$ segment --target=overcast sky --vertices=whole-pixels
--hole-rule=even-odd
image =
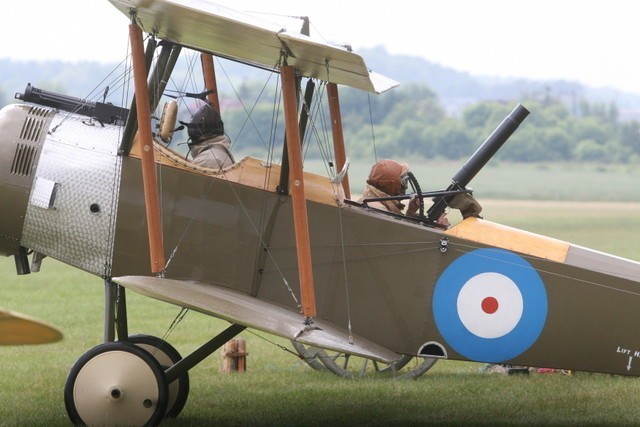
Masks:
[[[219,0],[218,3],[244,11],[258,11],[275,14],[305,15],[310,17],[313,31],[328,41],[351,44],[354,49],[384,45],[389,52],[420,56],[437,63],[474,74],[550,79],[563,78],[597,86],[609,86],[640,94],[640,0],[391,0]],[[4,12],[0,32],[3,42],[0,57],[19,59],[48,59],[120,61],[126,51],[128,19],[105,0],[4,0],[0,6]],[[279,16],[264,14],[262,18],[280,21]]]

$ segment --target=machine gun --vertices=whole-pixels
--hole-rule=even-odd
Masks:
[[[454,176],[452,182],[442,195],[436,198],[427,213],[427,217],[434,222],[438,219],[455,196],[462,190],[466,190],[466,187],[469,183],[513,133],[529,114],[528,110],[519,103],[514,109],[492,133],[483,143]]]
[[[128,113],[128,109],[115,106],[109,103],[99,102],[94,102],[57,93],[37,88],[28,83],[23,94],[19,93],[15,93],[15,98],[20,100],[54,108],[93,118],[103,123],[122,125],[125,121]]]

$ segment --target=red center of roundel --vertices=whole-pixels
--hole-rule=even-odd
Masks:
[[[499,304],[498,303],[497,299],[493,297],[487,297],[482,300],[481,307],[484,312],[488,314],[492,314],[496,312],[498,309]]]

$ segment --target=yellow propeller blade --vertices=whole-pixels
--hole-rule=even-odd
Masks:
[[[25,315],[18,313],[0,309],[0,345],[16,345],[39,344],[50,343],[58,341],[62,339],[62,333],[57,329],[40,321]]]

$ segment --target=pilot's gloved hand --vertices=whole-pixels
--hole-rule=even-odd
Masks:
[[[459,209],[463,217],[464,218],[471,217],[479,217],[482,210],[482,207],[472,195],[467,193],[463,193],[455,196],[452,201],[448,205],[452,208]]]
[[[419,198],[415,196],[411,198],[406,211],[406,216],[412,216],[412,217],[417,215],[419,208]]]

